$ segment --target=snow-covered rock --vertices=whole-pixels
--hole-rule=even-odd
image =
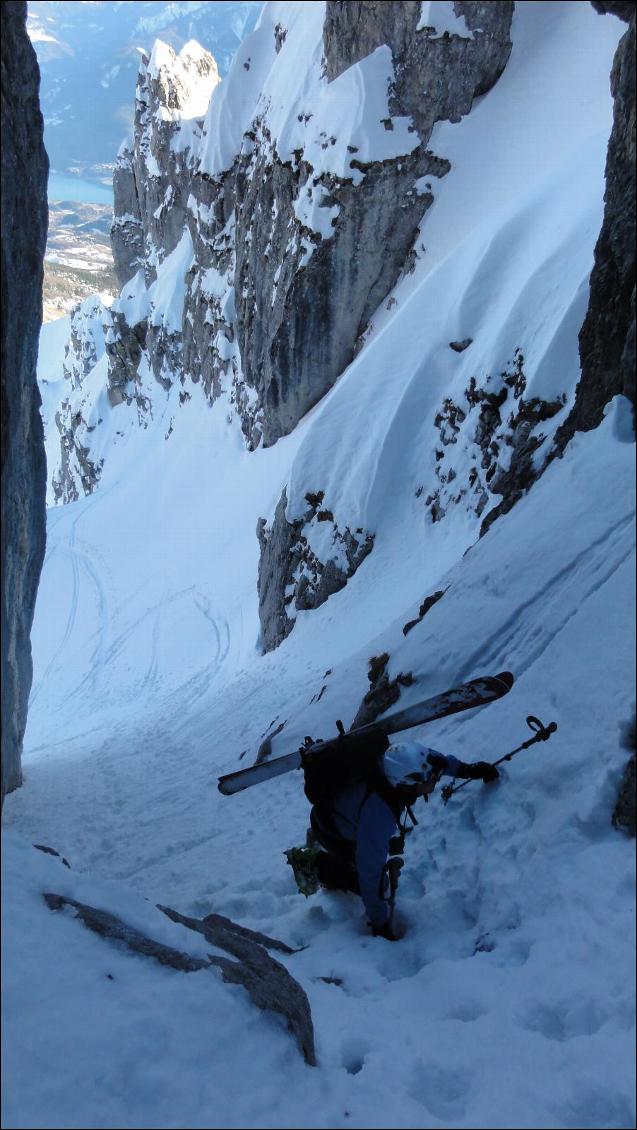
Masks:
[[[158,42],[150,59],[142,61],[136,96],[135,137],[121,148],[115,176],[114,256],[123,283],[142,264],[147,286],[182,236],[186,206],[194,253],[182,315],[184,379],[201,382],[211,399],[229,390],[249,446],[269,445],[294,428],[301,417],[325,394],[352,358],[371,315],[408,264],[418,226],[433,197],[422,185],[423,176],[441,177],[449,163],[427,147],[436,120],[457,120],[497,79],[509,57],[511,5],[464,5],[477,34],[436,36],[429,30],[416,34],[416,5],[392,7],[393,32],[385,41],[386,21],[374,30],[375,50],[366,50],[374,13],[351,28],[344,6],[313,3],[302,5],[276,3],[266,6],[257,29],[241,46],[226,81],[216,89],[217,72],[210,55],[190,44],[178,55]],[[151,334],[148,345],[154,372],[161,370]],[[210,101],[201,135],[196,122]]]
[[[178,245],[184,230],[193,152],[200,135],[200,123],[206,112],[212,91],[220,81],[215,59],[195,41],[189,41],[177,55],[170,46],[157,39],[150,57],[142,55],[136,91],[133,139],[122,142],[114,175],[114,220],[111,234],[114,258],[120,286],[128,282],[139,266],[143,267],[147,285],[154,281],[159,265]]]
[[[70,334],[66,347],[62,370],[66,387],[54,413],[55,427],[59,436],[59,457],[49,469],[49,498],[54,503],[67,503],[93,491],[99,481],[103,460],[91,455],[91,434],[100,420],[93,419],[90,406],[95,396],[95,386],[101,387],[104,377],[104,364],[98,368],[98,362],[104,357],[106,347],[105,338],[112,324],[111,316],[98,295],[92,295],[74,308],[70,317]],[[47,435],[47,450],[52,451],[51,436]]]
[[[69,341],[66,348],[63,366],[63,374],[74,390],[80,387],[86,377],[104,354],[105,348],[104,343],[105,327],[109,320],[108,312],[98,295],[92,295],[76,306],[71,313]]]

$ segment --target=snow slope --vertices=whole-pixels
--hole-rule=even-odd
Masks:
[[[211,408],[196,392],[181,406],[178,388],[152,392],[153,411],[139,431],[135,406],[120,405],[109,417],[104,475],[94,495],[49,512],[48,549],[34,626],[34,679],[24,762],[25,786],[4,801],[6,1127],[628,1127],[634,1124],[634,851],[609,822],[626,757],[619,733],[633,706],[634,445],[627,403],[617,398],[597,431],[577,437],[520,502],[479,541],[477,516],[460,504],[432,525],[415,490],[432,475],[432,423],[442,396],[460,394],[472,372],[497,374],[520,346],[533,395],[573,394],[588,272],[601,218],[605,145],[610,125],[609,68],[621,25],[582,4],[517,4],[513,54],[503,78],[460,125],[446,126],[445,153],[460,136],[452,172],[440,182],[422,234],[428,253],[377,318],[366,346],[324,401],[276,446],[248,453],[221,400]],[[391,674],[414,674],[400,701],[403,706],[474,676],[510,668],[517,680],[509,696],[489,708],[422,727],[413,735],[468,760],[499,757],[525,739],[528,713],[559,725],[554,738],[509,762],[495,787],[472,784],[446,806],[435,796],[410,836],[398,900],[407,935],[398,945],[368,937],[359,900],[347,895],[299,896],[282,851],[304,839],[308,808],[296,773],[228,799],[216,791],[217,775],[250,762],[265,733],[286,722],[274,742],[275,753],[293,749],[306,733],[326,737],[339,717],[349,725],[367,688],[368,658],[389,651]],[[214,910],[305,949],[283,960],[311,998],[319,1066],[310,1069],[279,1022],[209,971],[177,975],[95,937],[66,915],[53,916],[40,897],[46,889],[68,894],[118,914],[157,939],[201,956],[201,940],[159,916],[155,901],[198,916]],[[292,513],[307,489],[324,489],[337,514],[375,529],[375,548],[346,587],[315,611],[299,613],[294,631],[277,650],[258,654],[256,519],[272,512],[286,484]],[[446,594],[405,637],[403,627],[434,587]],[[48,843],[68,858],[71,870],[28,846]],[[446,343],[466,335],[475,343],[459,356]],[[526,128],[511,135],[510,103]],[[488,163],[476,171],[488,136]]]

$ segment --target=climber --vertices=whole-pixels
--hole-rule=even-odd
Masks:
[[[453,756],[441,754],[415,741],[404,741],[389,746],[376,762],[375,770],[364,780],[359,780],[335,791],[328,802],[314,805],[311,811],[307,849],[294,849],[287,853],[300,889],[307,894],[321,886],[328,889],[350,891],[361,895],[372,934],[394,942],[399,936],[392,921],[396,882],[402,862],[398,857],[404,849],[406,814],[416,823],[410,808],[420,796],[428,799],[442,775],[493,782],[499,777],[498,769],[487,762],[465,763]]]

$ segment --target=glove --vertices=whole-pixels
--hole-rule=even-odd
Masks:
[[[473,768],[479,772],[475,775],[485,783],[493,782],[499,778],[499,772],[496,766],[487,762],[482,761],[474,764]]]
[[[389,920],[381,925],[376,925],[372,923],[369,923],[373,937],[382,937],[389,941],[396,941],[400,939],[398,937],[394,932],[390,921]]]
[[[427,762],[435,772],[442,772],[446,768],[447,760],[443,755],[436,753],[429,753],[427,756]]]
[[[499,777],[499,772],[495,766],[485,761],[481,761],[470,764],[462,763],[458,772],[458,776],[468,779],[479,779],[486,783],[494,781]]]

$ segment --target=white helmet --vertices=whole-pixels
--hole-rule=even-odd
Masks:
[[[384,774],[388,781],[393,787],[415,785],[423,783],[429,778],[432,772],[432,767],[427,761],[428,754],[436,752],[418,742],[412,740],[391,744],[384,754],[382,766]]]

